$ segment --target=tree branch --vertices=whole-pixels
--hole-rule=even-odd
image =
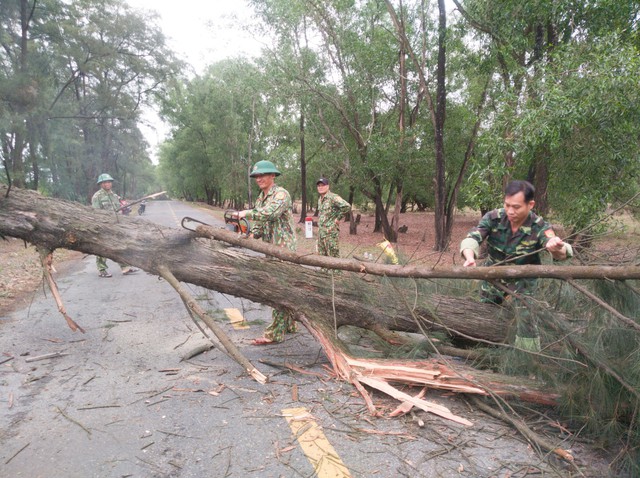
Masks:
[[[627,317],[592,293],[582,286],[578,284],[572,279],[565,280],[573,287],[587,297],[619,319],[627,325],[640,331],[640,325],[634,320],[628,317]]]
[[[178,293],[188,308],[199,316],[203,321],[213,332],[232,358],[244,368],[247,373],[260,383],[263,384],[267,382],[267,377],[265,376],[251,364],[249,360],[244,357],[235,345],[226,334],[202,308],[197,303],[184,288],[166,266],[162,265],[157,267],[160,274]]]

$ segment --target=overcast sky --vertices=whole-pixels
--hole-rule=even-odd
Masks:
[[[201,73],[207,65],[224,58],[241,55],[258,55],[260,46],[259,42],[243,31],[238,25],[251,22],[251,11],[244,0],[124,0],[135,9],[156,11],[160,15],[159,26],[168,38],[169,46],[181,55],[182,59],[193,65],[197,73]]]
[[[202,73],[206,66],[225,58],[239,56],[255,56],[259,54],[261,46],[260,42],[243,31],[238,25],[250,23],[251,19],[251,11],[244,0],[124,0],[133,8],[144,11],[149,10],[157,12],[160,16],[158,24],[168,39],[169,47],[177,53],[182,60],[192,65],[194,73]],[[151,127],[141,127],[152,148],[150,152],[155,163],[156,147],[165,137],[167,130],[160,122],[156,114],[149,112],[145,116],[146,121],[151,123]]]

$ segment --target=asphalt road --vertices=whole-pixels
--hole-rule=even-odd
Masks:
[[[216,348],[185,361],[184,355],[208,342],[188,315],[177,294],[165,282],[143,271],[124,277],[115,263],[109,262],[113,278],[98,278],[94,256],[88,256],[65,268],[56,278],[68,313],[87,333],[72,332],[66,325],[50,293],[39,290],[28,308],[0,318],[0,476],[37,478],[102,477],[436,477],[504,477],[527,470],[551,470],[514,431],[478,413],[457,397],[431,390],[426,396],[475,423],[470,428],[421,412],[394,419],[371,416],[353,385],[335,380],[327,368],[327,360],[318,344],[304,329],[281,344],[258,347],[249,344],[270,321],[270,309],[248,301],[189,286],[210,314],[216,318],[241,350],[271,381],[262,386],[243,373],[241,367]],[[141,219],[177,228],[185,215],[213,224],[215,220],[206,210],[174,201],[151,201]],[[374,401],[386,414],[396,406],[396,402],[375,393]],[[305,374],[261,363],[260,358],[273,363],[295,363]],[[247,328],[234,328],[229,318],[242,314]],[[56,358],[41,359],[45,354],[59,354]]]

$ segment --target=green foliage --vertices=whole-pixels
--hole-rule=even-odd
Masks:
[[[471,32],[475,41],[485,46],[498,67],[500,82],[494,83],[490,93],[491,114],[485,122],[467,184],[472,190],[460,196],[470,204],[486,209],[499,204],[503,179],[511,177],[532,179],[541,188],[547,190],[549,205],[555,218],[573,228],[578,229],[596,221],[609,205],[629,198],[638,188],[638,146],[637,142],[638,106],[638,5],[602,0],[580,4],[572,1],[548,2],[489,2],[479,0],[465,3],[468,18],[473,20]]]
[[[474,365],[544,383],[547,390],[559,396],[558,421],[571,431],[566,436],[566,447],[571,447],[574,441],[588,440],[604,450],[612,451],[617,455],[611,464],[612,476],[637,476],[640,472],[640,367],[640,332],[564,282],[552,280],[541,280],[536,294],[525,302],[531,307],[511,307],[517,304],[513,296],[497,311],[507,329],[507,341],[492,347],[477,347],[473,352],[482,353]],[[424,304],[419,297],[450,296],[477,296],[477,282],[454,280],[417,280],[385,277],[380,279],[382,285],[392,290],[408,310],[419,311]],[[640,325],[640,290],[638,281],[591,280],[578,283]],[[366,347],[357,354],[369,354],[372,347],[390,357],[419,358],[430,356],[432,349],[426,341],[412,343],[393,351],[371,332],[357,334],[359,345]],[[515,334],[523,320],[536,324],[541,341],[541,352],[533,354],[513,347]],[[450,340],[449,335],[429,329],[423,332],[445,346]],[[376,297],[367,297],[354,286],[353,293],[373,302]],[[434,309],[428,311],[437,321],[438,311]]]
[[[587,46],[571,45],[556,53],[554,59],[535,85],[538,95],[536,101],[526,110],[516,128],[517,134],[521,141],[519,149],[525,158],[535,154],[543,144],[550,152],[549,168],[553,173],[549,180],[550,196],[554,205],[563,205],[554,210],[562,223],[579,228],[586,226],[598,218],[611,203],[628,198],[639,190],[640,152],[637,141],[638,123],[640,116],[640,62],[636,53],[612,37]]]
[[[16,185],[35,188],[56,196],[86,201],[95,190],[95,179],[100,172],[108,172],[116,177],[118,192],[129,197],[140,196],[154,180],[145,144],[137,124],[140,119],[141,105],[149,103],[152,94],[167,77],[177,70],[172,54],[164,45],[164,38],[151,18],[142,17],[119,0],[66,2],[46,0],[39,2],[27,24],[21,24],[17,2],[2,2],[2,39],[0,85],[0,135],[2,158]]]
[[[290,162],[287,152],[287,132],[278,136],[270,134],[277,116],[279,128],[284,128],[285,123],[264,93],[265,76],[256,66],[245,60],[236,59],[223,61],[211,66],[203,76],[195,78],[185,85],[176,87],[165,103],[163,109],[164,116],[174,125],[173,138],[161,149],[160,158],[161,175],[173,192],[190,199],[204,199],[210,204],[222,200],[230,200],[237,204],[248,200],[248,187],[247,174],[252,163],[267,157],[278,165],[285,172]]]
[[[275,159],[287,171],[282,180],[296,197],[302,194],[297,168],[299,161],[299,119],[304,114],[308,177],[330,175],[345,195],[353,186],[358,198],[373,198],[402,183],[405,202],[427,207],[434,206],[434,171],[433,126],[424,99],[412,121],[401,133],[397,122],[402,108],[416,106],[419,92],[415,64],[407,60],[407,96],[402,104],[398,57],[400,44],[383,2],[330,1],[314,5],[304,1],[258,0],[251,2],[275,46],[254,64],[238,61],[214,68],[204,76],[214,78],[218,98],[199,90],[210,86],[204,78],[185,84],[165,102],[165,116],[175,128],[173,158],[185,163],[162,177],[174,177],[185,195],[208,199],[244,200],[249,190],[244,173],[249,163],[265,158]],[[468,17],[450,17],[447,35],[447,120],[445,126],[446,183],[451,191],[462,165],[486,77],[498,72],[489,87],[486,111],[470,167],[458,198],[458,205],[487,209],[499,203],[504,176],[528,177],[534,165],[543,162],[550,173],[545,183],[554,217],[578,229],[592,222],[609,206],[637,191],[638,165],[638,6],[631,2],[522,2],[473,0],[464,4]],[[141,101],[148,102],[150,92],[162,93],[182,81],[174,75],[177,66],[153,18],[143,17],[118,0],[69,2],[43,0],[27,27],[29,50],[21,51],[18,2],[1,3],[0,100],[1,155],[14,179],[54,195],[86,200],[94,188],[94,177],[105,170],[115,175],[127,196],[138,196],[154,183],[138,126]],[[434,5],[425,10],[420,2],[408,2],[399,13],[412,49],[424,55],[424,72],[433,79],[437,39]],[[307,181],[305,194],[314,195],[313,181]],[[176,174],[193,175],[178,180]]]
[[[576,434],[567,437],[569,447],[572,440],[589,440],[606,450],[619,452],[611,466],[613,476],[637,476],[640,471],[640,429],[638,425],[640,406],[640,332],[627,324],[566,283],[552,280],[540,280],[536,295],[518,303],[512,296],[496,313],[503,317],[507,333],[506,344],[488,348],[480,347],[474,351],[486,349],[474,367],[484,367],[518,376],[534,377],[560,396],[559,420]],[[580,281],[581,285],[640,325],[640,295],[637,281],[618,281],[594,280]],[[451,296],[478,296],[475,281],[427,280],[410,282],[406,280],[384,279],[396,288],[400,296],[404,294],[407,307],[415,309],[415,301],[418,296],[440,294]],[[540,353],[533,354],[513,347],[515,334],[522,320],[536,324],[542,347]],[[512,307],[526,304],[530,307]]]
[[[555,386],[561,395],[560,411],[563,419],[604,448],[622,450],[612,468],[633,475],[640,473],[640,432],[638,426],[638,415],[640,411],[640,400],[634,391],[640,390],[640,333],[569,286],[548,281],[538,295],[556,306],[548,309],[548,304],[539,303],[535,312],[538,322],[543,344],[542,356],[528,357],[527,362],[536,375]],[[640,298],[637,281],[580,281],[580,283],[601,299],[634,321],[640,323]],[[502,358],[513,367],[515,352],[510,351]],[[556,316],[560,313],[568,314],[572,322],[563,322]]]

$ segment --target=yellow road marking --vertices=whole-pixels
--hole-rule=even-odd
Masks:
[[[250,328],[246,323],[244,318],[239,310],[235,308],[225,308],[224,310],[230,322],[234,329],[241,330],[248,329]]]
[[[319,478],[350,478],[351,476],[349,471],[323,433],[321,428],[306,408],[293,408],[282,410],[283,415],[286,419],[293,433],[300,445],[303,451],[313,466],[315,471],[315,476]]]
[[[178,226],[181,226],[181,220],[179,220],[171,204],[168,204],[170,211],[171,214],[175,221]]]

